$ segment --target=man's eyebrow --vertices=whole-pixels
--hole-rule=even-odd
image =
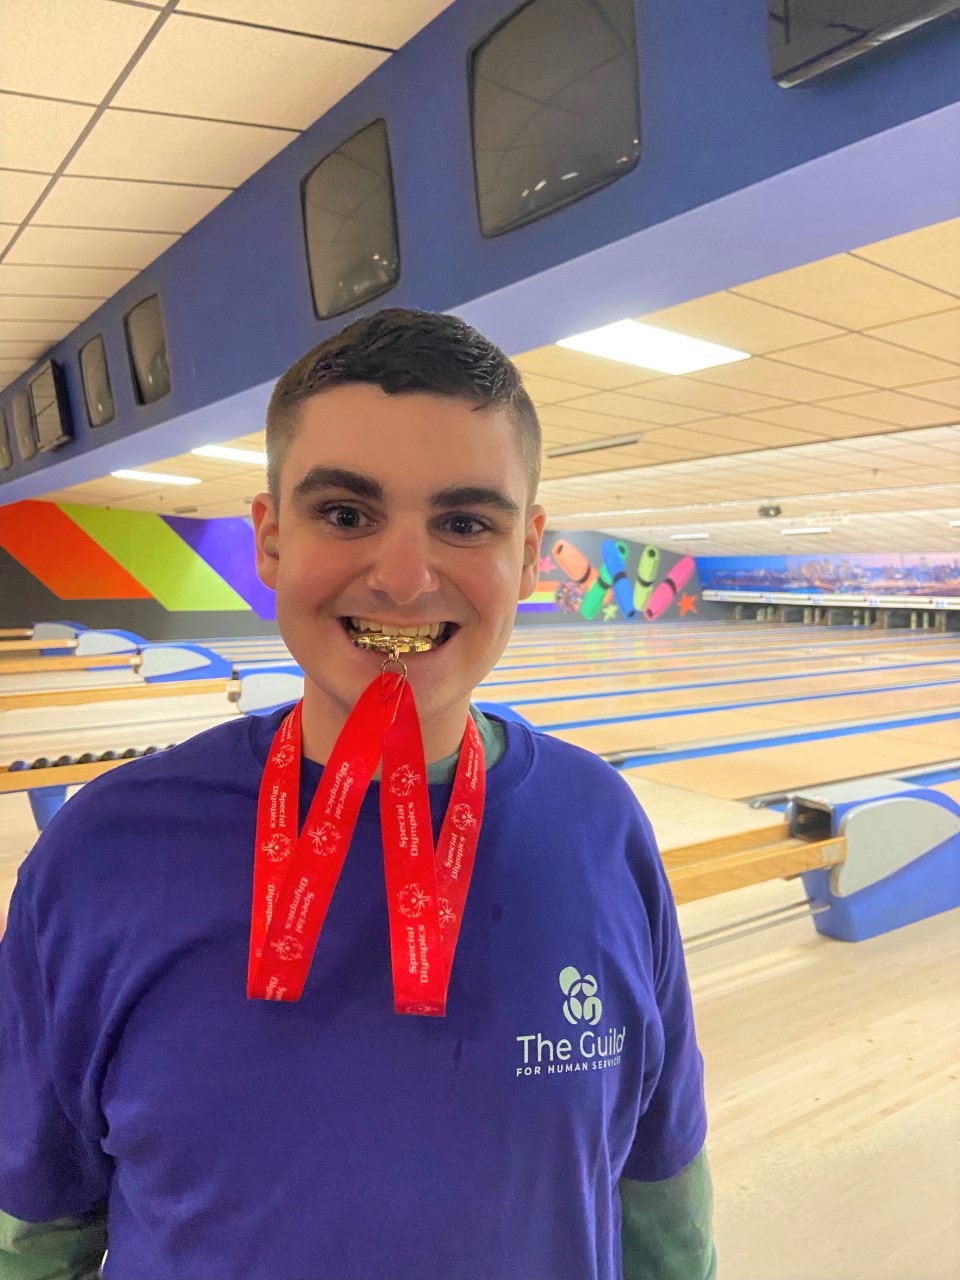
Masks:
[[[336,489],[346,491],[354,496],[380,502],[384,502],[385,496],[382,485],[372,477],[343,468],[315,466],[295,486],[292,496],[294,502],[323,489]]]
[[[502,491],[492,486],[453,486],[431,495],[430,504],[435,509],[460,508],[482,506],[494,509],[513,519],[519,519],[521,513],[518,504]]]

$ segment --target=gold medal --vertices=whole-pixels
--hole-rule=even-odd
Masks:
[[[416,653],[429,651],[433,646],[433,642],[429,637],[377,632],[362,632],[355,637],[354,644],[359,647],[384,653],[395,659],[402,653]]]

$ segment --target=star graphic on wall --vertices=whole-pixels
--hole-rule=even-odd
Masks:
[[[614,604],[603,607],[603,612],[604,620],[613,620],[617,615],[619,611],[619,605]]]
[[[684,617],[689,613],[698,614],[696,600],[697,602],[697,596],[682,594],[679,602],[680,616]]]
[[[541,557],[539,563],[539,571],[541,574],[553,572],[557,567],[552,556],[549,555]]]

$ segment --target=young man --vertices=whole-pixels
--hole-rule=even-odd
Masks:
[[[534,504],[541,451],[538,419],[510,361],[457,318],[393,310],[357,322],[306,355],[278,383],[268,412],[268,491],[253,502],[260,576],[276,593],[280,632],[306,674],[298,761],[276,735],[288,712],[232,721],[89,784],[51,824],[23,865],[0,952],[0,1265],[0,1280],[94,1275],[107,1243],[109,1280],[701,1280],[714,1276],[702,1076],[674,907],[647,820],[618,774],[594,756],[470,708],[471,693],[502,655],[519,601],[535,589],[544,511]],[[297,887],[284,936],[280,896],[269,898],[261,948],[250,941],[267,856],[290,857],[261,828],[278,817],[272,770],[301,768],[289,798],[320,862],[333,846],[308,812],[318,787],[337,818],[354,758],[336,741],[385,659],[356,645],[415,633],[422,651],[403,657],[421,721],[434,837],[443,845],[462,743],[482,741],[487,793],[444,1016],[394,1012],[390,926],[412,927],[436,909],[428,892],[388,905],[379,781],[365,794],[342,867],[299,999],[256,999],[257,956],[292,964],[304,949],[293,935],[309,909],[314,865]],[[415,757],[387,779],[416,782]]]

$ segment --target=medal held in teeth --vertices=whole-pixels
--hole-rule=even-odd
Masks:
[[[272,744],[260,789],[247,988],[248,999],[299,1001],[323,925],[354,832],[362,801],[382,758],[380,796],[395,1012],[403,1014],[444,1017],[451,973],[480,834],[485,798],[485,772],[482,742],[473,718],[468,717],[452,794],[436,848],[433,841],[427,775],[419,716],[401,655],[432,650],[436,637],[364,629],[353,636],[356,646],[386,655],[380,675],[364,691],[339,735],[302,829],[298,822],[302,700],[283,721]]]

